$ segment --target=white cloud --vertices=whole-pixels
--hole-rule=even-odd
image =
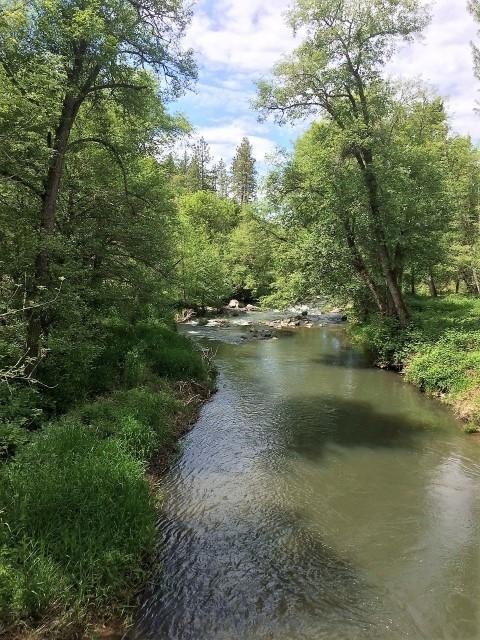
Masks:
[[[275,149],[275,145],[273,141],[264,135],[259,135],[261,129],[257,123],[246,120],[238,120],[229,124],[206,127],[199,127],[196,132],[199,136],[203,136],[208,142],[211,148],[213,155],[217,158],[221,157],[230,162],[238,145],[243,137],[247,136],[252,144],[254,157],[262,163],[266,155],[271,154]]]
[[[480,140],[480,117],[474,112],[478,98],[480,83],[474,76],[471,42],[477,40],[477,26],[467,9],[467,0],[437,0],[433,5],[432,21],[425,31],[421,40],[404,47],[390,64],[388,70],[394,76],[405,78],[420,78],[426,81],[447,100],[446,105],[450,115],[452,126],[457,133],[470,134],[476,140]]]
[[[280,129],[272,123],[258,124],[249,104],[255,93],[254,82],[268,73],[274,63],[293,49],[297,43],[285,21],[285,13],[292,0],[199,0],[187,38],[188,44],[196,51],[200,69],[200,81],[196,95],[187,96],[181,106],[196,128],[197,133],[204,136],[211,146],[215,156],[230,160],[243,135],[250,137],[259,162],[272,151],[279,141],[286,144],[309,125],[301,123],[294,127]],[[475,141],[480,141],[480,117],[475,112],[480,82],[474,79],[471,42],[477,39],[477,27],[466,7],[467,0],[433,0],[433,18],[420,41],[404,46],[387,67],[388,74],[405,79],[423,79],[445,98],[453,129],[460,133],[471,134]]]
[[[284,14],[290,4],[290,0],[277,0],[269,3],[264,0],[212,0],[208,3],[204,2],[199,4],[188,34],[188,43],[197,53],[201,64],[211,67],[231,68],[235,75],[239,72],[267,72],[280,56],[292,49],[295,43],[291,30],[286,24]]]

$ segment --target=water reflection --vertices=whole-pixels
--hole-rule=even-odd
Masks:
[[[478,541],[480,516],[478,500],[480,476],[473,442],[461,434],[451,415],[440,405],[423,397],[394,375],[365,368],[363,355],[349,348],[340,329],[333,327],[298,333],[293,339],[218,347],[219,392],[204,409],[197,427],[185,438],[182,454],[165,481],[166,503],[158,528],[164,538],[158,557],[158,571],[145,600],[135,637],[174,640],[341,640],[379,639],[479,640],[478,604],[480,593]]]

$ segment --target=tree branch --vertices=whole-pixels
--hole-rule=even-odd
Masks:
[[[37,188],[29,182],[21,177],[6,170],[0,168],[0,176],[18,183],[26,187],[30,190],[36,195],[41,198],[44,196],[41,190]]]

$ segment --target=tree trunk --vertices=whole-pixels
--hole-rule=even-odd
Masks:
[[[396,315],[401,325],[406,325],[408,321],[408,313],[398,281],[396,272],[392,265],[388,251],[385,235],[381,220],[381,213],[378,198],[378,186],[375,173],[373,166],[373,158],[372,153],[368,150],[364,150],[356,154],[356,158],[362,173],[367,192],[369,207],[369,215],[374,239],[376,243],[376,251],[383,274],[394,305]]]
[[[49,256],[48,240],[54,233],[58,196],[65,163],[65,158],[70,134],[81,103],[81,98],[67,94],[64,98],[60,121],[56,129],[51,159],[44,185],[44,190],[40,212],[40,247],[35,262],[35,276],[29,291],[34,299],[39,285],[49,288],[51,284],[49,270],[50,254]],[[28,316],[26,344],[27,374],[31,374],[40,357],[40,344],[42,332],[46,332],[49,325],[46,307],[32,309]]]
[[[432,270],[429,270],[428,279],[429,290],[430,292],[430,296],[435,298],[438,297],[438,294]]]
[[[468,274],[466,269],[462,269],[460,273],[462,278],[465,283],[468,293],[474,296],[476,292],[476,288],[469,274]]]
[[[343,220],[343,224],[345,231],[346,240],[352,256],[352,264],[355,270],[362,280],[363,280],[371,294],[374,301],[380,313],[385,314],[386,312],[386,307],[385,302],[373,279],[370,275],[364,261],[356,244],[353,232],[347,220]]]
[[[415,275],[413,271],[411,272],[410,281],[410,287],[411,293],[412,295],[416,295],[416,292]]]
[[[480,285],[477,272],[475,268],[473,269],[472,270],[474,283],[477,290],[477,294],[480,295]]]

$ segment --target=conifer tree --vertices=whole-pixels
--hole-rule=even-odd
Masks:
[[[225,162],[222,157],[216,166],[216,191],[219,196],[223,198],[228,198],[230,190],[230,179],[228,174],[227,167]]]
[[[256,193],[256,177],[255,160],[253,157],[252,146],[248,138],[244,137],[237,151],[232,163],[231,178],[231,188],[233,197],[239,205],[244,205],[253,201]]]
[[[211,154],[209,146],[205,139],[202,136],[194,145],[192,151],[192,156],[187,171],[187,181],[189,189],[193,192],[198,191],[213,190],[212,183]]]

